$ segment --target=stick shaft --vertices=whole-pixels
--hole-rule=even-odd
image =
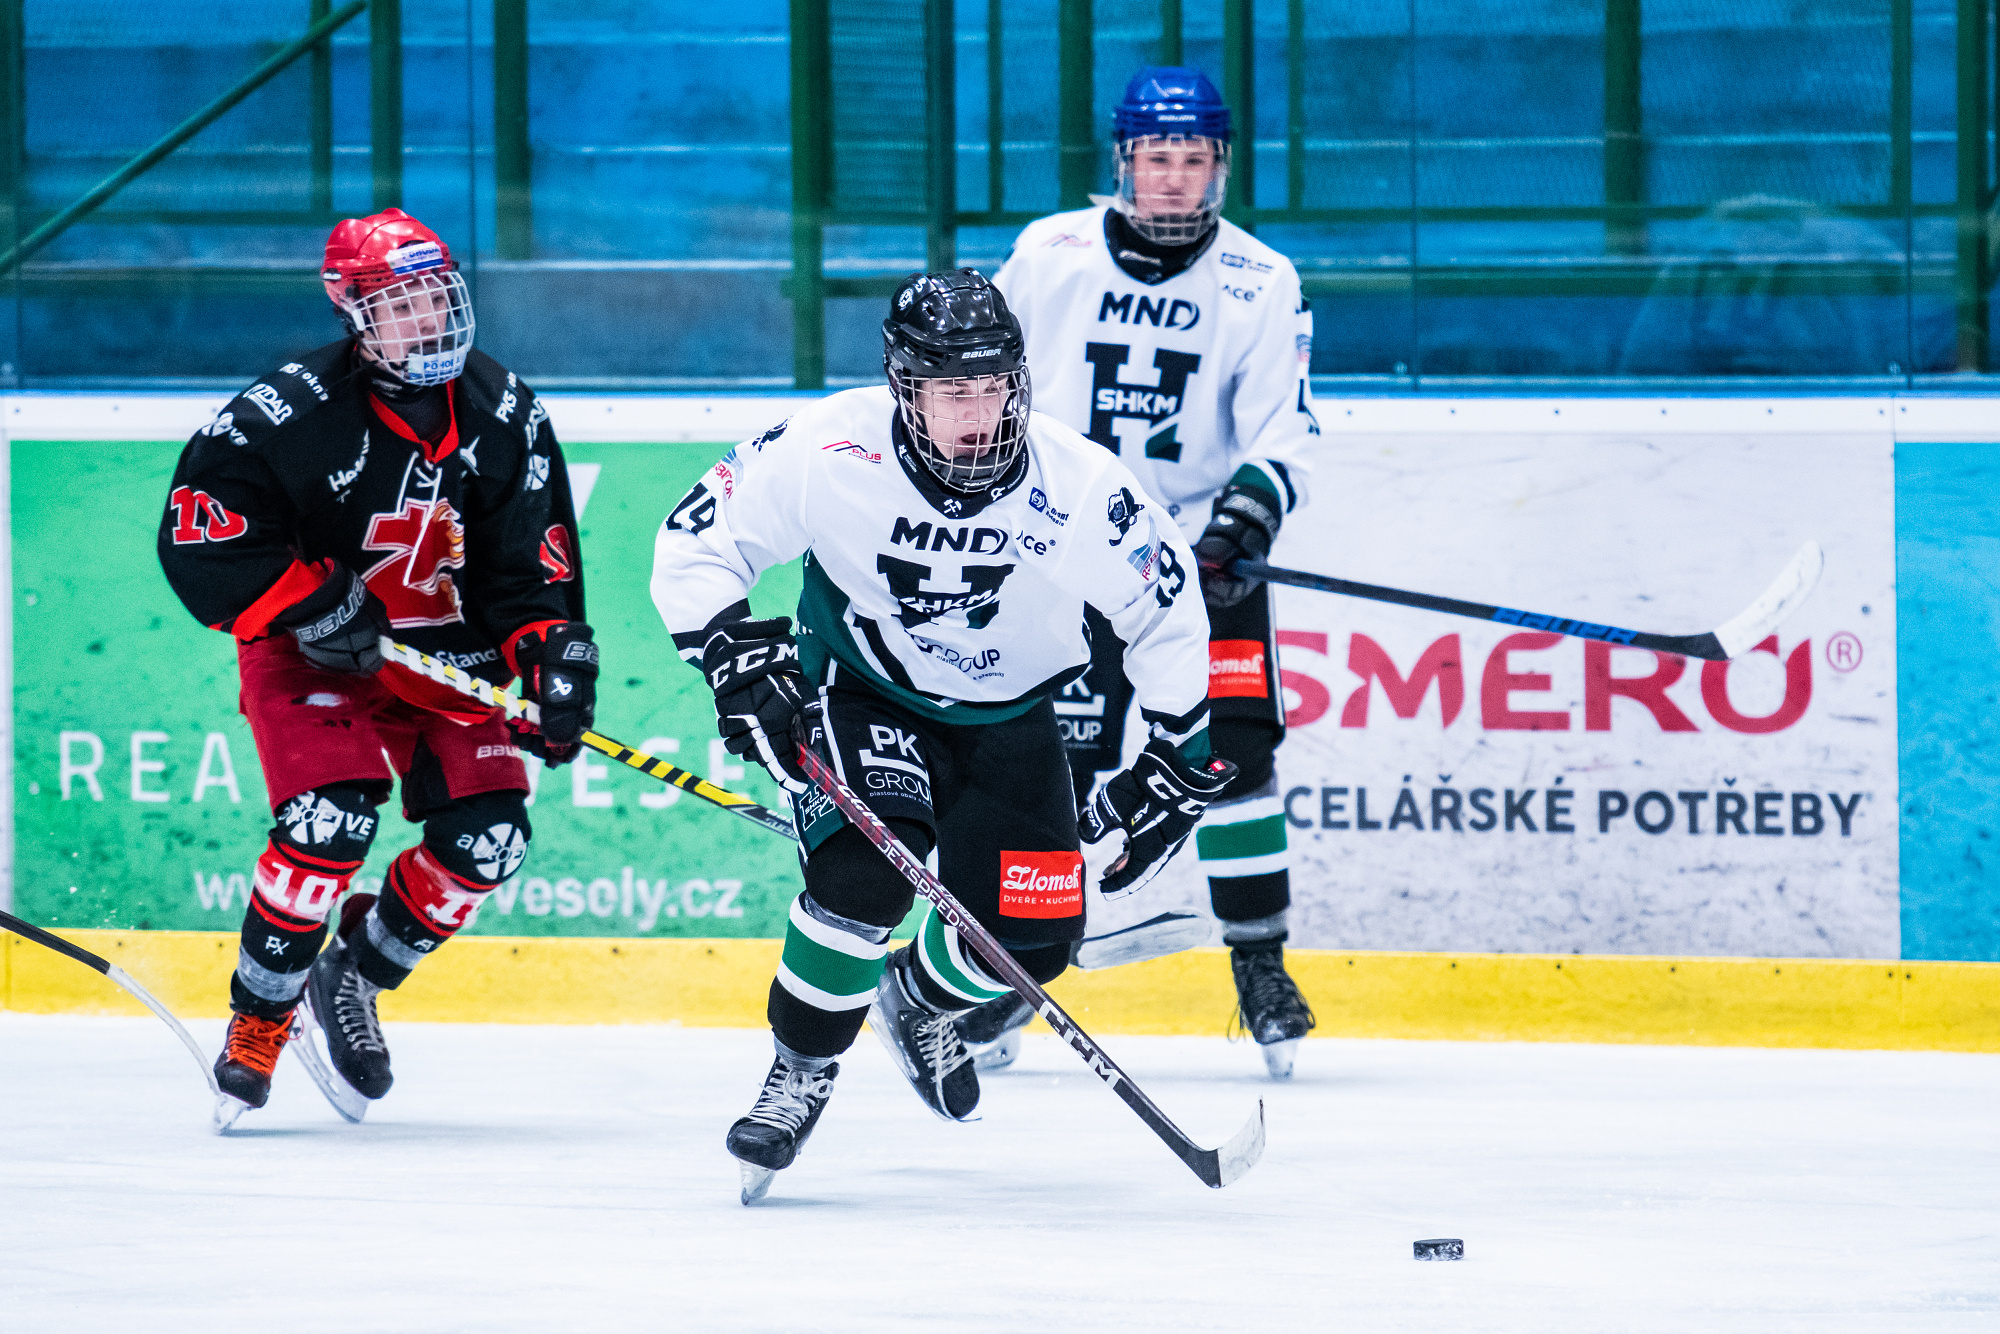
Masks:
[[[1429,594],[1369,584],[1283,568],[1245,559],[1236,561],[1231,573],[1241,577],[1503,624],[1722,662],[1729,657],[1712,631],[1693,635],[1664,635]]]
[[[724,789],[667,761],[591,730],[581,735],[582,744],[621,763],[692,794],[783,837],[797,838],[791,819],[765,808],[746,796]],[[539,727],[540,713],[538,705],[440,660],[383,636],[379,644],[385,657],[500,710],[509,718],[522,718]]]
[[[1000,979],[1016,990],[1086,1063],[1091,1072],[1111,1088],[1186,1165],[1211,1186],[1222,1184],[1213,1179],[1215,1152],[1199,1148],[1139,1089],[1116,1063],[1081,1029],[988,931],[841,780],[817,753],[802,745],[799,756],[808,776],[890,861],[921,896],[928,900]]]

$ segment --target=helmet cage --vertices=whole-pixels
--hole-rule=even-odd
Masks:
[[[891,363],[886,369],[906,434],[924,466],[945,488],[964,494],[977,493],[1003,480],[1025,450],[1030,400],[1029,374],[1025,363],[1011,370],[970,376],[919,377]],[[928,400],[928,411],[919,400]]]
[[[355,284],[336,302],[357,336],[362,354],[395,378],[415,387],[445,384],[462,374],[474,340],[475,323],[466,282],[455,269],[433,269],[363,294]]]
[[[1223,207],[1230,165],[1230,143],[1210,136],[1170,134],[1118,139],[1116,146],[1116,207],[1137,234],[1161,246],[1186,246],[1202,239],[1214,227]],[[1148,200],[1161,200],[1163,196],[1139,196],[1134,159],[1138,154],[1163,147],[1173,149],[1208,148],[1216,162],[1196,209],[1168,211]]]

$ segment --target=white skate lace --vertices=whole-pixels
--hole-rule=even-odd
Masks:
[[[822,1102],[832,1094],[832,1079],[823,1072],[803,1071],[780,1065],[770,1072],[755,1106],[745,1119],[775,1127],[788,1132],[795,1132],[812,1115],[815,1099]]]
[[[380,989],[365,979],[353,968],[344,969],[335,996],[335,1017],[346,1045],[353,1050],[387,1053],[373,999]]]
[[[940,1081],[972,1058],[955,1028],[953,1014],[948,1013],[919,1020],[913,1027],[920,1055],[936,1080]]]

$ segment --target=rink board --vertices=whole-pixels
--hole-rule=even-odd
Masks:
[[[2000,1052],[2000,964],[1798,959],[1707,959],[1292,950],[1287,961],[1316,1013],[1318,1037],[1580,1042]],[[380,1003],[387,1021],[685,1025],[761,1028],[780,943],[774,940],[605,940],[488,937],[456,940]],[[1236,1003],[1224,950],[1203,949],[1120,969],[1066,973],[1050,991],[1094,1034],[1226,1035]],[[228,978],[238,949],[235,933],[79,931],[67,935],[123,968],[179,1015],[210,1018],[227,1014]],[[42,1013],[144,1014],[137,1002],[94,972],[30,942],[0,932],[0,963],[6,978],[0,1009]]]
[[[1985,400],[1848,397],[1812,399],[1340,399],[1319,405],[1331,457],[1311,506],[1288,526],[1273,562],[1611,623],[1678,632],[1711,627],[1753,597],[1806,537],[1828,551],[1822,587],[1771,647],[1723,668],[1537,637],[1532,622],[1499,627],[1287,589],[1277,595],[1290,734],[1278,775],[1295,865],[1293,943],[1304,967],[1350,978],[1316,1001],[1345,1034],[1468,1036],[1498,1011],[1490,1037],[1598,1035],[1605,1040],[1830,1041],[1849,1026],[1869,1045],[1978,1045],[1947,1003],[1910,1022],[1854,958],[2000,957],[1995,890],[1964,878],[1981,843],[1956,806],[1991,802],[1974,725],[1943,768],[1965,792],[1912,791],[1925,803],[1919,841],[1899,841],[1901,679],[1968,680],[1989,667],[1979,625],[1898,648],[1900,441],[1978,441],[1995,434]],[[230,932],[247,903],[247,869],[268,821],[254,751],[235,705],[230,643],[181,615],[151,553],[159,500],[181,440],[213,413],[220,396],[14,396],[1,401],[10,446],[12,781],[3,788],[13,855],[0,903],[62,930]],[[621,769],[589,760],[537,777],[531,861],[424,975],[453,1018],[512,1011],[518,993],[577,1021],[755,1023],[797,868],[791,846]],[[579,492],[591,612],[608,664],[599,724],[775,805],[776,787],[719,752],[706,691],[676,659],[643,591],[657,519],[725,446],[795,411],[799,398],[556,397],[550,401]],[[1220,964],[1184,961],[1101,1012],[1127,1032],[1218,1032],[1230,1009]],[[1550,954],[1595,979],[1584,1014],[1503,960]],[[1184,856],[1145,907],[1207,904],[1197,862]],[[29,965],[9,1004],[50,1009],[74,989]],[[1958,702],[1933,682],[1920,717],[1927,738],[1957,733]],[[1783,1001],[1805,965],[1712,962],[1718,956],[1827,961],[1802,1009]],[[415,830],[392,818],[357,886],[368,889]],[[760,612],[789,611],[797,575],[782,569],[760,585]],[[536,974],[591,982],[518,988],[495,954]],[[1786,1021],[1732,1018],[1733,995]],[[1976,477],[1956,480],[1960,509],[1979,507]],[[1932,446],[1949,463],[1991,452]],[[1966,660],[1937,671],[1944,639]],[[1674,969],[1711,969],[1695,992]],[[1963,994],[1976,972],[1926,996]]]

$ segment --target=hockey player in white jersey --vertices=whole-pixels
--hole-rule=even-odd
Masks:
[[[1285,727],[1269,588],[1229,573],[1236,558],[1265,558],[1285,516],[1303,504],[1319,432],[1307,379],[1313,323],[1295,269],[1286,258],[1220,216],[1228,178],[1231,135],[1229,111],[1209,79],[1194,69],[1157,67],[1134,77],[1115,113],[1117,193],[1113,204],[1046,217],[1025,228],[995,280],[1023,325],[1039,408],[1081,431],[1130,468],[1194,543],[1211,624],[1209,675],[1215,753],[1237,765],[1238,777],[1209,811],[1195,839],[1232,962],[1243,1026],[1261,1046],[1272,1075],[1288,1077],[1297,1043],[1315,1022],[1282,962],[1289,894],[1287,838],[1273,761]],[[1117,767],[1130,692],[1131,660],[1101,621],[1093,620],[1092,670],[1059,699],[1080,804],[1100,771]],[[1078,962],[1096,967],[1170,952],[1206,935],[1203,924],[1184,914],[1160,913],[1134,929],[1084,943]],[[990,1042],[1027,1015],[1004,999],[968,1018],[961,1031],[976,1042]]]
[[[1187,540],[1119,459],[1059,422],[1031,412],[1020,328],[996,290],[973,270],[912,276],[900,286],[884,329],[889,386],[836,393],[726,456],[668,514],[657,541],[651,594],[682,655],[705,671],[728,748],[759,760],[793,796],[805,869],[767,1007],[778,1051],[753,1110],[729,1129],[726,1146],[743,1163],[746,1204],[792,1161],[817,1122],[865,1015],[921,1098],[942,1118],[964,1120],[978,1104],[978,1080],[952,1019],[1008,991],[930,910],[911,945],[889,956],[887,938],[913,905],[912,887],[802,775],[796,744],[811,743],[919,857],[936,850],[940,878],[1038,981],[1060,975],[1083,928],[1083,865],[1078,841],[1127,836],[1111,879],[1137,885],[1169,859],[1236,771],[1209,754],[1206,623]],[[1051,697],[1089,666],[1085,606],[1118,638],[1151,738],[1139,760],[1079,813]],[[805,555],[797,639],[785,618],[753,620],[746,594],[765,569]]]

